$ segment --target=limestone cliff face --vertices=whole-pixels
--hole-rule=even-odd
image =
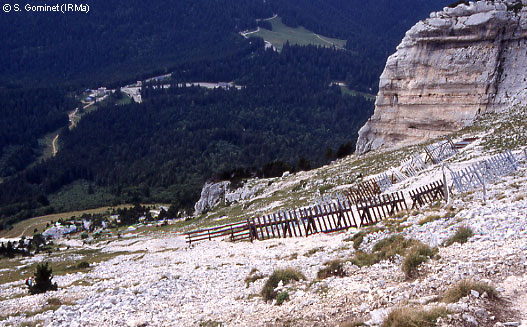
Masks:
[[[411,143],[439,136],[456,130],[472,122],[478,114],[505,109],[527,98],[527,10],[527,0],[517,1],[481,1],[467,5],[462,4],[454,8],[445,8],[440,12],[431,13],[430,18],[418,23],[409,30],[393,55],[388,58],[385,69],[381,76],[374,114],[358,133],[357,152],[362,153],[384,146],[388,147]]]

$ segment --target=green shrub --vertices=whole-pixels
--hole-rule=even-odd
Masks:
[[[291,268],[287,269],[283,269],[275,270],[271,276],[267,280],[261,292],[262,297],[266,301],[272,300],[272,299],[276,298],[277,294],[274,290],[278,285],[281,280],[284,285],[288,284],[291,280],[298,281],[302,279],[305,280],[305,276],[300,272]]]
[[[277,295],[276,300],[276,305],[281,305],[286,301],[290,299],[289,294],[287,291],[284,291]]]
[[[449,246],[456,242],[462,244],[466,243],[467,242],[469,238],[473,236],[473,232],[471,228],[466,226],[462,226],[457,230],[455,234],[444,242],[444,246]]]
[[[462,298],[469,295],[471,292],[471,290],[474,290],[481,294],[486,293],[490,299],[498,299],[498,295],[496,289],[492,286],[486,283],[482,282],[478,282],[468,279],[470,280],[464,280],[456,284],[446,291],[443,297],[443,302],[449,303],[453,303],[457,302]]]
[[[418,266],[425,262],[432,257],[438,252],[437,249],[433,249],[423,243],[419,243],[411,248],[406,255],[404,260],[402,264],[402,269],[407,279],[414,277],[417,271]]]
[[[52,282],[52,270],[49,266],[47,262],[43,264],[38,264],[36,269],[34,281],[26,282],[29,288],[29,292],[32,294],[44,293],[51,290],[57,290],[57,284]]]
[[[325,267],[319,270],[317,274],[317,278],[322,279],[324,279],[333,276],[341,277],[345,277],[346,273],[344,269],[344,264],[343,266],[344,261],[337,259],[333,260],[332,260],[325,263]]]
[[[421,308],[409,307],[405,307],[403,308],[397,308],[391,311],[390,313],[384,321],[381,327],[432,327],[436,326],[436,322],[439,317],[445,317],[448,313],[447,309],[442,308],[438,308],[429,310],[425,310]]]

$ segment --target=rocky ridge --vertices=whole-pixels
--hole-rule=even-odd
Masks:
[[[485,113],[504,110],[515,104],[526,104],[527,95],[527,0],[517,1],[480,1],[468,4],[461,4],[453,8],[446,7],[443,11],[431,13],[429,18],[419,22],[408,31],[394,54],[389,57],[380,79],[374,114],[360,131],[356,151],[363,153],[383,146],[390,147],[413,143],[432,138],[457,130],[472,123],[477,116]]]

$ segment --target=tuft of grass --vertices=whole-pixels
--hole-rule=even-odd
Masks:
[[[325,248],[323,247],[317,247],[312,249],[311,249],[304,254],[304,256],[309,257],[320,251],[321,251]]]
[[[54,297],[47,299],[47,304],[51,306],[59,306],[63,304],[61,300],[58,298]]]
[[[418,225],[422,225],[421,226],[427,223],[432,222],[438,220],[442,218],[440,215],[431,215],[421,219],[418,223]]]
[[[368,234],[379,232],[384,230],[384,228],[373,226],[374,227],[369,227],[360,231],[349,237],[343,240],[347,242],[351,241],[353,242],[353,246],[355,250],[358,250],[363,241],[365,236]]]
[[[208,321],[204,321],[200,322],[198,326],[201,327],[220,327],[224,326],[223,322],[216,321],[210,320],[206,320]]]
[[[361,251],[357,251],[351,261],[354,264],[361,267],[366,266],[370,266],[379,262],[383,260],[391,258],[398,254],[399,255],[403,256],[408,248],[417,243],[417,241],[409,239],[405,239],[403,236],[398,234],[384,239],[379,241],[373,246],[372,253],[368,253]]]
[[[256,281],[257,280],[265,278],[266,277],[262,274],[257,273],[258,270],[255,270],[255,272],[253,268],[250,273],[245,279],[246,288],[248,288],[250,284]]]
[[[276,300],[277,298],[276,305],[282,305],[286,300],[287,302],[290,298],[289,293],[286,291],[284,291],[277,295]]]
[[[471,228],[467,226],[462,226],[457,230],[455,234],[444,242],[444,246],[449,246],[456,242],[462,244],[466,243],[467,242],[469,238],[473,236],[473,232]]]
[[[404,260],[402,264],[402,269],[405,274],[406,278],[409,279],[415,276],[417,272],[418,267],[436,254],[437,254],[438,250],[434,249],[423,243],[419,243],[411,248],[406,255]]]
[[[282,281],[284,285],[285,285],[294,280],[294,281],[305,280],[306,278],[301,272],[292,268],[283,269],[275,270],[271,276],[267,280],[261,292],[262,297],[266,301],[272,300],[272,299],[276,298],[277,294],[274,289],[278,286],[279,282]]]
[[[397,308],[391,311],[390,313],[384,321],[381,327],[432,327],[436,326],[437,319],[440,317],[445,317],[449,312],[444,308],[437,308],[429,310],[425,310],[419,307],[404,307],[402,308]]]
[[[339,327],[354,327],[367,326],[364,321],[360,320],[352,320],[354,321],[345,322],[340,324]]]
[[[456,303],[462,298],[469,295],[471,292],[471,290],[474,290],[481,294],[487,293],[488,297],[489,298],[494,300],[498,299],[498,294],[495,288],[487,283],[474,281],[469,279],[460,282],[456,284],[447,290],[443,296],[443,302],[450,303]]]
[[[359,250],[360,246],[364,240],[365,233],[361,231],[361,232],[358,233],[353,235],[352,242],[353,240],[353,247],[355,250]]]
[[[341,277],[345,277],[346,273],[344,269],[344,261],[339,259],[334,259],[336,260],[332,260],[325,263],[325,267],[319,270],[317,274],[317,278],[322,279],[324,279],[333,276]]]

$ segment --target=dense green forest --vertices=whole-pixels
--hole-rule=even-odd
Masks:
[[[446,1],[403,0],[398,2],[382,1],[249,0],[185,1],[90,0],[90,14],[33,14],[21,12],[3,15],[0,25],[1,44],[0,91],[0,227],[33,215],[126,202],[148,201],[169,202],[179,209],[192,207],[205,180],[212,177],[223,178],[276,175],[285,170],[311,168],[351,152],[360,127],[372,113],[373,103],[364,98],[344,95],[338,87],[331,86],[332,81],[345,81],[351,89],[375,94],[385,60],[410,26],[433,10],[440,9]],[[264,50],[263,39],[241,37],[239,31],[270,25],[256,20],[277,13],[291,27],[301,25],[317,33],[347,40],[346,50],[285,45],[281,53]],[[84,87],[118,87],[133,81],[172,72],[170,89],[161,89],[152,84],[143,89],[143,104],[116,105],[122,95],[118,92],[96,111],[86,115],[74,130],[67,129],[67,112],[75,108],[74,94],[80,95]],[[40,154],[37,139],[62,127],[58,156],[39,163],[34,162]],[[178,82],[235,81],[243,89],[217,90],[178,87]]]
[[[227,172],[243,169],[254,176],[264,177],[282,173],[284,169],[303,169],[327,162],[328,149],[336,150],[356,138],[357,131],[372,113],[373,103],[365,98],[343,95],[338,87],[329,85],[331,81],[345,75],[339,68],[346,67],[347,73],[354,70],[353,62],[346,51],[310,47],[286,46],[281,54],[260,48],[235,74],[236,79],[246,82],[242,89],[205,89],[197,87],[179,87],[176,79],[169,88],[161,88],[154,84],[144,87],[142,104],[115,106],[119,94],[114,95],[107,105],[85,116],[75,129],[63,131],[61,135],[61,150],[56,157],[33,167],[6,181],[3,186],[12,191],[0,194],[1,212],[3,219],[15,220],[36,214],[70,209],[85,205],[83,198],[98,196],[116,203],[141,201],[170,202],[179,208],[191,208],[199,196],[200,190],[205,180],[213,176],[222,177]],[[85,185],[76,200],[67,202],[54,194],[75,183]],[[206,62],[211,71],[220,70],[224,63],[218,60],[217,64]]]
[[[0,90],[0,177],[9,176],[23,169],[37,158],[41,150],[37,142],[38,139],[47,133],[54,131],[67,125],[68,121],[67,111],[74,109],[74,102],[62,92],[49,88],[25,88],[12,90]]]
[[[121,85],[127,81],[159,73],[169,73],[177,64],[225,57],[245,50],[247,43],[237,32],[256,27],[256,19],[271,16],[275,13],[282,17],[285,24],[292,26],[301,25],[320,34],[348,40],[348,48],[361,54],[362,58],[371,58],[372,69],[381,70],[386,57],[392,53],[406,30],[418,20],[447,4],[446,0],[378,0],[374,1],[344,0],[267,0],[195,0],[189,1],[89,0],[90,13],[40,13],[14,12],[3,14],[0,23],[0,51],[2,58],[0,69],[0,85],[42,84],[79,85],[91,86],[102,85]],[[38,1],[30,0],[29,4],[42,4]]]

